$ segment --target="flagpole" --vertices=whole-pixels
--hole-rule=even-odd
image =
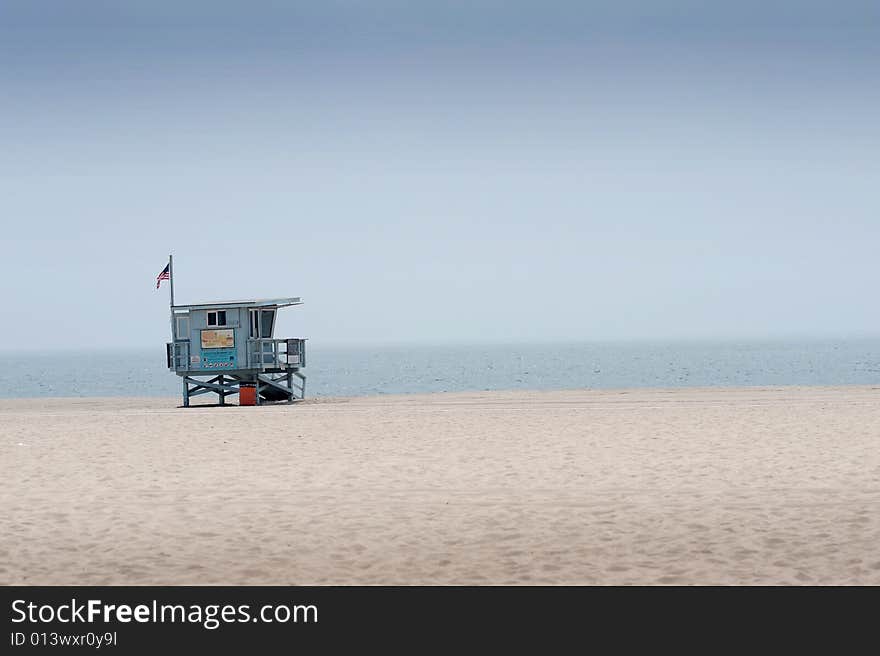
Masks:
[[[176,323],[173,310],[174,304],[174,293],[173,270],[173,255],[169,253],[169,262],[168,267],[169,271],[170,293],[170,307],[172,330],[172,340],[175,344],[177,339],[176,328]]]
[[[170,304],[173,309],[174,303],[174,293],[173,270],[173,255],[169,254],[169,270],[170,292]]]

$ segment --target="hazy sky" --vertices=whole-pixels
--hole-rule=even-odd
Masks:
[[[282,312],[278,336],[309,336],[315,344],[464,340],[495,341],[880,334],[880,10],[877,2],[742,1],[344,1],[150,2],[3,0],[0,7],[0,206],[4,266],[1,334],[5,348],[161,346],[168,337],[167,290],[155,291],[155,277],[174,251],[177,302],[299,295],[307,304]]]

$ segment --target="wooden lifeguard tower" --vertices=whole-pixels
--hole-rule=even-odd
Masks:
[[[166,271],[171,287],[171,311],[172,341],[166,344],[167,367],[183,378],[183,406],[189,406],[191,397],[207,393],[217,393],[220,405],[225,405],[226,396],[240,394],[240,405],[260,404],[264,402],[291,402],[305,398],[306,377],[300,370],[305,367],[305,338],[274,338],[277,312],[281,308],[303,304],[299,297],[226,301],[180,305],[174,305],[172,263],[169,257],[169,264],[159,278],[159,284]],[[246,390],[251,399],[245,402]]]

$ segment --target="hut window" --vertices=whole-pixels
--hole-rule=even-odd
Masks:
[[[263,310],[261,313],[260,324],[261,322],[261,332],[260,336],[263,338],[271,338],[272,336],[274,318],[275,314],[275,310]]]
[[[226,311],[209,311],[207,314],[207,324],[209,327],[222,326],[226,325]]]

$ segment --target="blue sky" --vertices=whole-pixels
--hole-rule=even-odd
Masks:
[[[324,343],[707,338],[879,334],[877,251],[880,240],[880,127],[880,14],[875,3],[859,2],[203,2],[30,2],[5,1],[0,9],[0,136],[0,193],[6,261],[2,330],[5,343],[79,347],[152,346],[167,339],[167,293],[155,291],[155,276],[174,251],[179,302],[299,294],[307,305],[288,311],[278,330]]]

